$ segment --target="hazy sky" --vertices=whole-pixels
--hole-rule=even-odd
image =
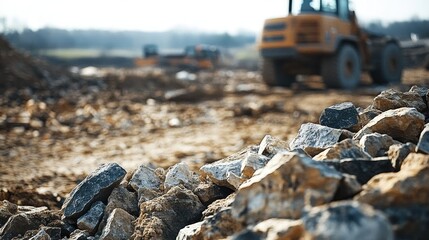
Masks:
[[[93,29],[163,31],[178,28],[196,30],[223,32],[227,31],[232,33],[242,30],[255,32],[259,31],[265,18],[283,16],[287,14],[288,0],[217,0],[213,1],[195,0],[123,0],[119,1],[107,0],[0,0],[0,17],[6,17],[8,25],[19,23],[35,29],[47,26],[72,29]],[[384,21],[404,20],[413,17],[418,17],[422,19],[429,19],[429,0],[353,0],[360,21],[369,21],[377,19]]]

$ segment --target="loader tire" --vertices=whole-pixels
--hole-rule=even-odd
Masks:
[[[283,68],[283,61],[279,60],[269,59],[263,59],[262,62],[262,77],[264,81],[268,86],[273,87],[278,86],[285,87],[289,87],[296,81],[296,77],[295,75],[287,74]]]
[[[373,70],[370,71],[370,75],[374,83],[381,84],[387,84],[392,83],[390,84],[400,83],[402,78],[403,66],[403,60],[402,53],[401,49],[398,44],[394,43],[389,43],[383,46],[382,46],[380,50],[374,54],[375,56]]]
[[[325,84],[328,88],[349,89],[353,89],[357,87],[360,83],[361,71],[361,64],[360,57],[357,50],[351,45],[347,44],[343,45],[338,49],[336,54],[323,60],[321,69],[322,73],[323,80]]]

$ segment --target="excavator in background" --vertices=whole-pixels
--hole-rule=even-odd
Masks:
[[[259,45],[260,53],[263,59],[262,68],[263,79],[267,85],[290,87],[296,80],[297,75],[321,75],[326,86],[330,88],[353,89],[359,85],[362,71],[368,71],[374,83],[381,84],[392,84],[401,82],[403,67],[403,60],[401,48],[397,40],[388,36],[374,34],[363,30],[358,24],[355,12],[353,11],[349,0],[289,0],[289,15],[285,17],[266,20],[264,26]]]
[[[147,45],[143,46],[143,58],[137,58],[135,61],[135,65],[139,67],[156,66],[161,67],[172,68],[180,70],[196,71],[203,70],[216,70],[220,63],[220,51],[217,47],[208,45],[197,45],[189,46],[185,48],[183,53],[177,54],[167,54],[163,55],[159,54],[158,47],[152,43]]]

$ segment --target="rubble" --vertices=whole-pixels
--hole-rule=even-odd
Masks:
[[[337,129],[347,129],[351,128],[357,124],[358,124],[358,119],[359,117],[358,112],[352,102],[346,102],[331,106],[323,110],[319,121],[321,125]]]
[[[113,210],[108,219],[106,225],[103,230],[99,239],[102,240],[125,240],[130,238],[133,233],[134,229],[134,223],[135,217],[131,215],[122,209],[118,208]]]
[[[298,135],[291,141],[290,146],[290,150],[302,149],[307,152],[311,157],[334,145],[339,141],[342,134],[341,130],[331,128],[311,123],[306,123],[308,124],[303,124],[299,130]]]
[[[338,171],[355,176],[360,184],[365,184],[373,177],[381,173],[394,172],[395,170],[392,165],[390,159],[385,157],[370,160],[368,159],[358,159],[324,160],[323,162],[328,165],[334,167]]]
[[[428,154],[429,154],[429,124],[426,124],[425,128],[423,130],[420,135],[419,141],[417,145],[416,151],[422,152]]]
[[[276,154],[281,151],[288,151],[288,146],[287,142],[284,141],[276,138],[269,135],[266,135],[261,142],[258,149],[257,154],[262,155],[264,155],[270,158],[271,158]]]
[[[303,209],[306,205],[315,206],[330,202],[333,198],[342,177],[340,173],[320,162],[315,161],[310,158],[300,155],[292,153],[278,153],[267,165],[241,186],[234,201],[232,211],[234,217],[249,224],[255,223],[259,221],[271,218],[290,218],[295,219],[299,218],[302,214]]]
[[[395,144],[390,146],[388,152],[388,156],[392,163],[393,168],[394,167],[396,171],[399,171],[401,167],[402,163],[409,154],[415,152],[416,147],[414,144],[410,143],[405,143],[407,144]]]
[[[222,186],[230,188],[233,190],[237,190],[237,185],[244,181],[246,179],[241,178],[241,169],[242,163],[249,151],[252,151],[252,147],[242,149],[242,150],[226,158],[211,164],[207,164],[201,167],[200,170],[202,173],[202,177],[206,176],[212,181],[216,184]]]
[[[312,208],[303,219],[305,231],[305,236],[310,239],[328,239],[339,240],[343,239],[358,240],[362,239],[385,240],[394,240],[394,235],[391,226],[386,218],[381,212],[374,210],[371,206],[354,202],[349,202],[339,202],[324,206],[316,207]]]
[[[315,156],[314,157],[315,160],[337,159],[353,158],[366,159],[368,160],[372,157],[369,155],[361,149],[359,145],[355,142],[356,141],[351,139],[347,139],[338,143]]]
[[[358,140],[362,138],[364,135],[374,133],[386,134],[390,136],[394,139],[403,142],[410,142],[417,143],[421,132],[424,126],[425,119],[424,115],[420,113],[414,108],[397,108],[399,109],[389,110],[384,112],[370,121],[370,122],[357,133],[354,138]]]
[[[95,233],[97,229],[97,227],[101,220],[103,216],[103,212],[104,212],[106,206],[100,201],[98,201],[94,203],[93,204],[89,210],[85,214],[78,218],[77,223],[77,225],[79,229],[88,231],[90,233]]]
[[[259,75],[227,71],[196,73],[193,81],[172,79],[161,70],[139,70],[95,69],[105,79],[76,79],[67,74],[62,77],[49,67],[18,56],[9,49],[7,53],[26,61],[19,73],[16,59],[5,65],[11,75],[0,66],[1,88],[0,109],[0,177],[1,181],[0,198],[12,201],[0,203],[0,239],[268,239],[286,238],[297,239],[423,239],[428,236],[429,212],[428,165],[426,130],[423,125],[428,122],[427,89],[415,86],[408,92],[386,91],[375,99],[367,95],[353,103],[332,104],[358,96],[352,93],[320,92],[305,94],[293,90],[267,89],[260,83]],[[41,208],[20,206],[27,202],[56,209],[64,199],[63,212]],[[89,175],[87,171],[100,163],[108,163]],[[0,64],[8,61],[0,50]],[[245,87],[242,81],[249,79],[253,82]],[[320,116],[320,110],[332,105]],[[354,108],[372,103],[368,108]],[[18,181],[14,176],[23,176]]]
[[[388,135],[384,134],[375,133],[371,134],[368,134],[363,136],[360,141],[359,143],[362,148],[363,151],[369,154],[372,158],[378,157],[385,156],[391,145],[395,144],[393,138]]]
[[[384,91],[383,92],[375,98],[374,97],[373,107],[384,112],[384,111],[401,108],[405,107],[418,109],[416,110],[420,112],[424,112],[427,108],[426,104],[418,93],[414,91],[406,92],[403,93],[392,89]]]
[[[88,210],[93,203],[99,200],[103,200],[106,201],[112,190],[121,182],[127,172],[116,163],[108,164],[102,165],[73,189],[68,198],[64,202],[62,209],[64,218],[74,221],[81,216]]]
[[[426,167],[416,168],[410,168],[410,167],[401,169],[398,173],[386,173],[380,174],[372,178],[363,189],[363,190],[355,199],[361,202],[367,203],[378,208],[413,206],[419,205],[426,206],[429,201],[429,191],[428,186],[426,183],[429,176],[429,163]]]
[[[137,191],[141,188],[152,189],[159,189],[159,188],[161,184],[161,180],[155,172],[154,170],[144,165],[141,165],[134,173],[129,183],[130,187],[131,187],[136,191]]]
[[[198,184],[198,176],[194,175],[189,169],[189,168],[186,163],[181,162],[175,165],[168,171],[165,177],[164,185],[164,189],[168,190],[175,186],[182,185],[191,190],[195,189]]]
[[[172,188],[165,194],[157,198],[144,202],[140,205],[141,213],[136,221],[136,225],[133,236],[133,239],[175,239],[180,230],[184,227],[199,220],[203,211],[205,208],[196,195],[189,190],[180,186],[177,186]]]

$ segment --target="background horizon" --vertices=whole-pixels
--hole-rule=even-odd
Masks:
[[[230,34],[249,33],[258,33],[262,27],[264,19],[283,16],[287,14],[287,0],[271,0],[267,1],[259,0],[252,1],[238,0],[233,1],[219,0],[214,3],[208,2],[204,4],[196,0],[184,0],[180,1],[164,0],[152,1],[148,3],[136,0],[126,0],[120,4],[115,1],[101,0],[86,1],[82,0],[69,1],[47,0],[34,1],[28,0],[0,0],[0,31],[10,29],[22,29],[27,28],[36,30],[48,27],[70,30],[89,30],[164,32],[173,30],[191,32],[210,32],[217,33],[226,32]],[[399,0],[379,0],[375,2],[368,0],[354,0],[353,4],[356,10],[359,21],[363,23],[376,22],[384,24],[400,21],[420,19],[429,19],[429,0],[408,0],[406,4]]]

